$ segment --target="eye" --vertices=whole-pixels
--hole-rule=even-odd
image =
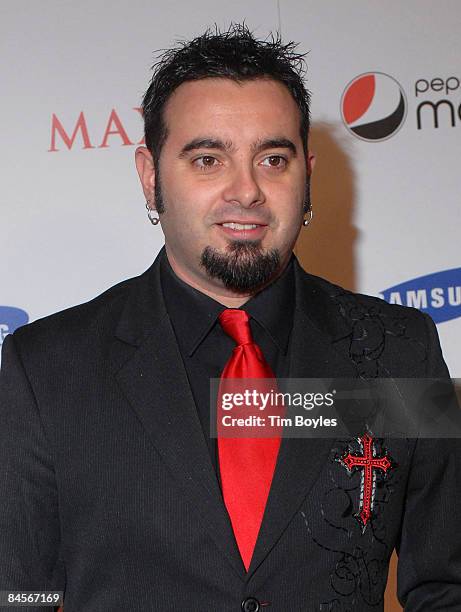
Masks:
[[[287,160],[283,157],[279,155],[272,155],[267,157],[262,161],[261,165],[268,167],[279,169],[285,168],[287,164]]]
[[[207,155],[203,156],[201,156],[197,158],[193,161],[193,164],[202,170],[205,170],[209,168],[212,168],[218,165],[218,161],[215,157]]]

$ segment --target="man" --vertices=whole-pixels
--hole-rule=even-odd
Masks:
[[[273,611],[382,610],[389,558],[395,546],[399,553],[399,596],[407,611],[461,609],[461,549],[459,527],[460,452],[451,440],[352,440],[273,438],[262,442],[214,439],[210,435],[209,379],[235,376],[311,378],[447,377],[434,325],[426,314],[349,292],[303,272],[292,252],[300,228],[310,219],[309,182],[314,160],[308,149],[309,102],[292,45],[258,41],[242,25],[225,32],[208,33],[163,55],[144,98],[146,145],[136,150],[136,163],[152,223],[161,222],[166,246],[144,275],[121,283],[92,301],[26,326],[4,340],[1,417],[0,590],[64,590],[64,612],[151,610]],[[369,449],[369,464],[384,460],[373,490],[360,488],[373,482],[348,467]]]

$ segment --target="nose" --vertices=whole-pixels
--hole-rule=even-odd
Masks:
[[[265,197],[252,168],[242,164],[241,166],[235,168],[225,189],[223,195],[226,202],[237,204],[245,208],[251,208],[256,207],[264,203]]]

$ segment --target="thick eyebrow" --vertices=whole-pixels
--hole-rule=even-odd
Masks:
[[[199,149],[215,149],[227,152],[231,152],[233,149],[232,143],[228,142],[224,142],[218,139],[208,138],[197,138],[184,145],[179,155],[180,158],[184,157],[189,152]]]
[[[279,148],[289,149],[296,157],[297,151],[295,144],[292,141],[285,138],[274,138],[272,139],[266,139],[258,141],[252,147],[255,152],[260,152],[268,149]]]
[[[208,138],[203,138],[199,137],[187,143],[181,150],[179,157],[182,158],[189,152],[200,149],[214,149],[226,152],[233,152],[235,149],[232,143],[228,141],[224,142],[220,139]],[[268,149],[281,148],[289,149],[296,157],[297,151],[296,146],[291,140],[284,138],[268,138],[270,139],[259,140],[251,146],[255,153],[257,153]]]

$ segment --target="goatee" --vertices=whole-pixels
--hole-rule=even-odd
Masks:
[[[276,274],[280,266],[280,255],[277,249],[272,249],[264,253],[261,248],[260,241],[237,241],[230,242],[226,253],[222,253],[207,245],[201,256],[201,263],[210,277],[220,279],[226,288],[237,293],[244,293],[253,292],[268,284]]]

